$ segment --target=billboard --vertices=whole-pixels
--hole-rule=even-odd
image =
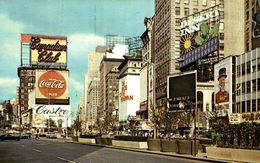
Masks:
[[[35,105],[32,107],[33,115],[33,127],[47,127],[46,123],[47,121],[47,119],[51,119],[56,123],[57,127],[60,122],[61,127],[70,127],[71,125],[71,106],[69,105]]]
[[[252,49],[254,49],[258,47],[260,47],[260,2],[259,0],[255,0],[254,9],[253,7],[252,13],[253,11],[252,16]]]
[[[52,36],[40,35],[26,34],[22,34],[21,37],[21,42],[24,43],[29,43],[30,52],[30,59],[31,65],[35,65],[48,66],[52,65],[57,66],[66,65],[67,63],[67,37],[59,36]]]
[[[196,88],[197,76],[197,72],[195,71],[191,71],[193,72],[187,72],[182,74],[178,74],[170,76],[168,76],[167,85],[168,89],[167,90],[167,97],[169,100],[169,110],[172,111],[184,109],[189,109],[196,105]],[[189,106],[188,108],[185,106]]]
[[[36,69],[36,86],[35,84],[36,89],[35,93],[36,95],[36,99],[68,99],[68,71],[48,70],[42,70],[38,69],[37,71]]]
[[[214,92],[215,110],[218,116],[227,116],[232,108],[232,57],[229,57],[214,65]]]
[[[216,7],[214,7],[181,19],[181,28],[180,33],[181,37],[180,42],[180,58],[184,61],[180,63],[180,68],[181,68],[200,59],[206,59],[210,54],[211,61],[216,62],[218,58],[218,54],[216,52],[219,48],[219,39],[218,37],[220,22],[219,12],[216,5]]]

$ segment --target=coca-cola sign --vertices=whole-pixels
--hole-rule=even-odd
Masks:
[[[63,95],[66,90],[67,86],[67,84],[65,78],[64,79],[63,75],[56,71],[47,71],[40,76],[38,80],[38,86],[40,93],[44,96],[48,98],[57,98]]]

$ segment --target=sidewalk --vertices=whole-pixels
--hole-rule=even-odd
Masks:
[[[200,150],[196,156],[188,155],[183,155],[171,152],[166,152],[154,151],[150,151],[146,149],[143,149],[127,148],[115,146],[109,146],[96,144],[90,143],[84,143],[72,141],[71,137],[70,139],[65,140],[65,139],[60,140],[64,142],[71,143],[82,144],[94,146],[109,148],[113,149],[124,150],[136,152],[139,152],[153,154],[161,155],[173,157],[185,158],[186,159],[196,160],[212,162],[227,163],[233,162],[229,160],[221,160],[211,159],[206,157],[206,153],[201,153]]]

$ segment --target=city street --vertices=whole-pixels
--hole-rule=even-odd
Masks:
[[[200,161],[192,160],[165,156],[128,151],[124,150],[120,150],[108,148],[104,148],[95,146],[63,142],[57,139],[51,140],[46,139],[38,140],[33,139],[27,140],[22,139],[21,141],[6,141],[0,142],[0,162],[4,162],[7,163],[11,162],[13,163],[17,162],[22,163],[29,163],[33,162],[39,163],[43,162],[54,163],[60,162],[83,163],[156,163],[160,162],[165,163],[170,163],[177,162],[175,163],[202,162]]]

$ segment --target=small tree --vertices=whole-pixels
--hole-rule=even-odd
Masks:
[[[77,133],[81,132],[82,126],[82,121],[78,120],[80,119],[78,118],[75,120],[74,121],[73,127],[76,132],[76,136],[80,135]]]
[[[151,107],[151,121],[153,125],[154,133],[154,139],[157,139],[157,132],[159,128],[160,128],[162,123],[163,111],[158,111],[152,104]]]
[[[178,120],[176,114],[176,112],[174,112],[164,111],[162,118],[162,126],[163,124],[165,134],[169,135],[168,136],[168,138],[170,138],[170,134],[174,129],[174,125],[177,124]]]
[[[57,127],[57,126],[54,120],[50,118],[48,119],[46,119],[45,124],[47,127]]]

